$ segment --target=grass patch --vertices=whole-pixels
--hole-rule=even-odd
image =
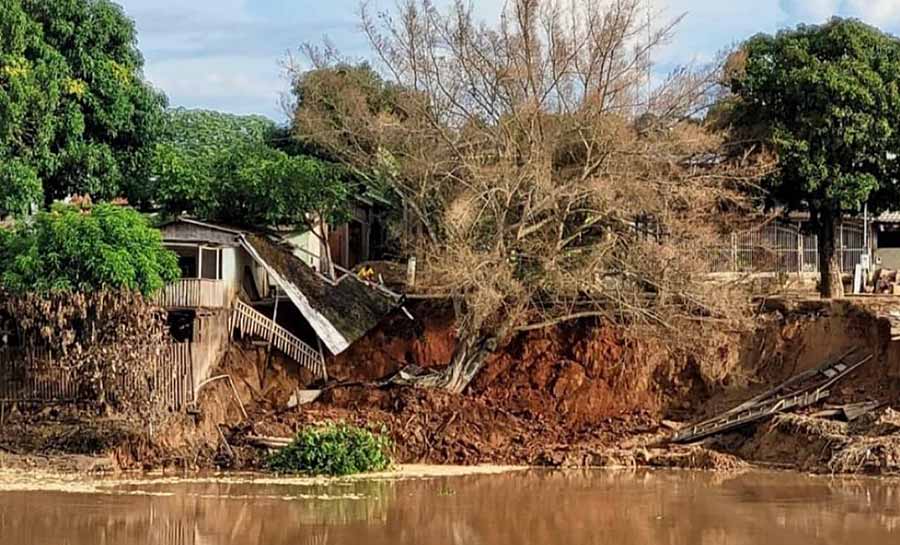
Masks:
[[[391,446],[390,440],[382,433],[376,433],[366,429],[341,423],[324,426],[307,428],[299,432],[291,444],[270,456],[267,465],[270,470],[291,475],[299,473],[317,475],[343,476],[358,473],[386,470],[391,464],[390,452]]]

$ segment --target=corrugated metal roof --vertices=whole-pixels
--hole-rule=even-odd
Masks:
[[[900,223],[900,211],[887,211],[877,216],[873,221],[877,222],[890,223]]]
[[[316,272],[303,261],[295,256],[290,248],[263,235],[250,234],[241,236],[243,246],[255,261],[266,269],[272,279],[295,305],[331,353],[336,355],[342,352],[373,328],[400,304],[399,298],[393,298],[384,292],[368,286],[353,275],[348,275],[336,282],[332,282]]]

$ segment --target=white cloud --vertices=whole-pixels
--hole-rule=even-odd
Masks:
[[[238,112],[260,112],[277,119],[285,119],[279,108],[279,96],[288,88],[277,62],[302,42],[319,40],[327,34],[350,57],[368,57],[368,48],[356,25],[359,0],[118,0],[137,23],[141,48],[147,60],[146,73],[151,81],[167,93],[173,105],[217,108]],[[670,43],[659,49],[654,59],[661,71],[667,71],[675,65],[712,59],[718,52],[759,32],[774,32],[780,27],[800,21],[821,22],[835,12],[851,10],[873,23],[898,19],[900,0],[647,0],[667,18],[687,13]],[[508,0],[473,0],[476,17],[494,23]],[[376,9],[392,8],[397,0],[372,0]],[[453,0],[434,0],[440,6],[446,6]],[[603,3],[613,0],[589,0]]]
[[[781,13],[785,16],[785,20],[779,22],[796,21],[800,21],[806,23],[821,23],[826,21],[832,16],[838,13],[842,0],[780,0]]]
[[[869,23],[885,29],[895,27],[900,23],[900,0],[848,0],[843,4],[845,9],[852,14],[857,14],[860,18]]]
[[[781,21],[782,26],[790,26],[797,23],[823,23],[833,16],[856,17],[870,24],[889,31],[896,31],[900,25],[900,0],[780,0]]]

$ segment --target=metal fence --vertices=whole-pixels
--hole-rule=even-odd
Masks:
[[[748,231],[734,233],[721,245],[706,250],[710,272],[717,273],[817,273],[819,268],[817,235],[804,233],[798,226],[782,224],[768,224],[760,228]],[[851,224],[841,226],[838,249],[843,272],[853,272],[866,253],[864,232],[861,226]]]

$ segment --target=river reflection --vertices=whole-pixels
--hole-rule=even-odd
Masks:
[[[898,542],[900,534],[900,488],[895,480],[840,480],[788,474],[751,472],[734,475],[686,472],[533,471],[505,474],[392,481],[357,481],[305,486],[224,481],[177,483],[134,483],[102,493],[28,492],[0,492],[0,543],[14,545],[133,545],[137,544],[200,545],[453,544],[479,545],[559,544],[670,545],[778,545],[782,544],[875,545]]]

